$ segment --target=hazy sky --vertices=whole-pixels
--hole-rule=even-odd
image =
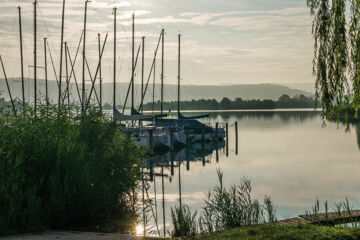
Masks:
[[[88,6],[88,16],[87,55],[94,75],[97,62],[97,33],[101,33],[102,41],[109,32],[103,63],[105,81],[112,81],[113,18],[112,11],[115,2],[118,7],[118,50],[117,81],[126,82],[130,80],[131,34],[130,16],[134,9],[136,14],[136,48],[140,44],[141,36],[146,36],[146,76],[148,73],[158,36],[162,27],[166,28],[165,51],[165,83],[176,83],[177,34],[182,33],[182,83],[187,84],[211,84],[270,83],[293,83],[312,82],[312,61],[313,45],[311,33],[311,18],[308,14],[305,0],[152,0],[117,1],[93,0]],[[33,9],[32,0],[0,0],[0,49],[9,77],[20,76],[19,51],[18,6],[22,6],[23,29],[24,35],[26,75],[32,77],[34,71],[27,66],[33,65]],[[38,0],[38,64],[44,66],[43,47],[43,37],[48,37],[56,70],[59,73],[60,31],[62,0]],[[69,45],[72,57],[74,57],[83,26],[84,0],[66,0],[65,40]],[[81,79],[81,54],[76,64],[77,79]],[[160,75],[160,66],[158,63],[156,75],[158,80]],[[44,74],[43,69],[39,69],[38,74],[41,79]],[[49,62],[50,77],[54,78],[52,68]],[[140,67],[136,81],[140,81]]]

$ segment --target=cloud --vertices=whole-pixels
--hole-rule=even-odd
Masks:
[[[248,81],[276,81],[284,78],[284,72],[293,73],[288,80],[281,80],[288,82],[294,79],[298,81],[307,74],[311,77],[312,43],[311,34],[311,18],[303,4],[296,4],[291,0],[283,0],[287,4],[277,4],[269,6],[268,0],[226,0],[222,1],[214,0],[201,1],[185,0],[181,2],[162,0],[149,0],[145,1],[137,0],[118,0],[116,4],[118,8],[118,55],[125,69],[129,68],[129,62],[131,38],[131,15],[135,10],[136,18],[136,45],[140,45],[140,36],[146,36],[146,57],[151,58],[158,39],[161,27],[166,28],[165,51],[167,76],[176,76],[177,46],[177,34],[179,30],[183,33],[182,60],[184,64],[183,72],[186,77],[188,66],[196,66],[196,71],[199,76],[199,83],[213,83],[225,78],[229,83],[237,83],[240,75]],[[89,62],[96,63],[97,55],[97,33],[101,33],[102,39],[109,33],[108,41],[104,55],[104,79],[111,79],[112,50],[113,42],[113,17],[112,13],[115,1],[101,0],[93,0],[89,5],[88,11],[87,40],[87,55]],[[19,52],[18,27],[18,16],[17,7],[20,1],[1,0],[0,9],[0,52],[6,60],[6,66],[14,66],[14,72],[9,67],[9,76],[17,76]],[[38,48],[39,62],[42,58],[42,37],[47,37],[56,66],[59,62],[59,55],[62,0],[41,0],[38,4]],[[65,39],[69,44],[71,53],[74,54],[83,28],[84,0],[66,0]],[[33,31],[33,0],[21,0],[25,54],[27,61],[26,65],[31,65],[32,61]],[[126,77],[129,70],[124,70]],[[296,6],[286,8],[283,6]]]

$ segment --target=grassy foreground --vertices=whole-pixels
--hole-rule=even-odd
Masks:
[[[0,112],[0,236],[14,233],[40,231],[44,229],[67,229],[71,227],[95,226],[100,231],[113,231],[129,229],[131,221],[123,221],[129,218],[136,220],[136,200],[135,191],[140,178],[139,161],[141,153],[119,123],[109,120],[96,109],[90,109],[84,114],[74,111],[70,111],[64,107],[60,109],[55,106],[48,108],[39,106],[36,116],[30,107],[25,115],[20,114],[16,118],[4,111]],[[117,222],[119,218],[124,222]]]
[[[292,225],[286,226],[264,225],[254,227],[238,228],[226,231],[222,233],[215,233],[198,237],[197,239],[221,240],[225,239],[238,240],[303,240],[355,240],[360,239],[360,228],[331,227],[319,226],[307,224],[305,225]]]

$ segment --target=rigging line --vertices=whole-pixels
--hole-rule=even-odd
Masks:
[[[50,41],[47,41],[49,56],[50,54],[50,58],[52,65],[56,81],[57,84],[59,89],[60,89],[60,88],[57,75],[55,68],[55,67],[52,56],[50,47],[48,43]]]
[[[124,104],[122,112],[122,114],[124,114],[127,103],[128,98],[132,84],[133,77],[132,79],[131,77],[131,79],[127,93]],[[134,65],[134,69],[136,68],[139,54],[140,50],[140,46],[141,47],[140,45],[137,52],[136,60]]]
[[[125,59],[125,54],[127,53],[125,53],[127,49],[127,47],[124,52],[123,50],[123,55],[120,62],[120,66],[119,70],[117,74],[118,75],[117,78],[118,80],[121,73],[123,68],[123,64]],[[119,102],[121,105],[121,99],[120,97]]]
[[[154,218],[157,230],[159,235],[160,235],[160,231],[158,225],[158,220],[156,216],[158,214],[155,214],[152,204],[150,203],[151,210]],[[148,200],[151,201],[150,197],[149,196],[148,190],[146,187],[145,190]]]
[[[6,74],[3,62],[1,55],[0,54],[0,59],[3,72],[7,87],[9,96],[10,98],[13,110],[14,116],[17,117],[17,114],[16,109],[14,103],[14,101],[11,94],[10,88]]]
[[[120,75],[122,72],[123,67],[126,56],[125,56],[127,52],[129,45],[125,44],[125,49],[123,49],[122,53],[122,57],[119,56],[117,59],[120,59],[120,68],[118,72],[117,73],[117,78],[115,79],[119,79]],[[121,103],[121,99],[119,99],[119,103]]]
[[[145,98],[143,97],[145,97],[149,82],[152,75],[152,72],[154,68],[155,63],[158,50],[160,45],[160,42],[162,35],[161,33],[160,35],[156,49],[154,58],[153,59],[152,65],[147,81],[144,91],[142,98],[143,99]],[[142,101],[140,105],[139,112],[140,110],[143,105],[143,101]]]
[[[77,51],[75,57],[74,62],[72,62],[71,57],[69,50],[69,48],[67,45],[67,49],[65,51],[67,52],[71,66],[71,73],[69,79],[69,83],[71,80],[72,75],[74,75],[74,79],[76,84],[76,86],[80,101],[81,101],[81,97],[77,81],[76,76],[74,69],[74,68],[78,54],[82,39],[83,35],[83,33],[82,31],[81,37],[79,42]]]
[[[38,12],[40,16],[40,22],[42,22],[45,27],[47,35],[48,40],[52,40],[50,42],[54,41],[52,39],[52,35],[50,34],[46,19],[42,13],[41,7],[40,6],[38,2],[37,4],[38,8]],[[49,47],[49,44],[48,45]]]
[[[93,83],[92,81],[92,85],[89,96],[88,101],[85,108],[86,109],[90,102],[90,99],[93,91],[95,92],[96,98],[97,96],[95,88],[95,84],[97,76],[98,75],[101,63],[103,54],[106,44],[108,36],[108,33],[107,33],[103,44],[102,49],[99,60],[96,72],[94,78],[95,76]],[[100,102],[98,98],[98,102],[100,105]]]
[[[91,73],[87,59],[86,55],[85,57],[85,61],[89,76],[90,76],[90,79],[92,83],[93,86],[94,84],[96,80],[97,79],[93,79]],[[99,104],[100,104],[100,103],[97,93],[96,89],[94,89],[95,96]],[[89,99],[87,104],[85,105],[88,105],[90,101],[91,95],[89,95]]]

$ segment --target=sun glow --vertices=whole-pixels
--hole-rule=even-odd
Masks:
[[[136,228],[136,234],[137,236],[145,234],[144,233],[144,229],[142,225],[137,225]]]

